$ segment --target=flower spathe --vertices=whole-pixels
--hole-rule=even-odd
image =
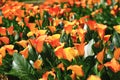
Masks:
[[[89,80],[101,80],[100,77],[99,77],[95,75],[91,75],[86,79]]]
[[[105,63],[104,65],[110,69],[115,73],[118,73],[116,72],[120,71],[120,65],[118,61],[114,58],[109,62]]]
[[[110,80],[114,77],[120,78],[115,74],[119,74],[120,69],[120,65],[119,61],[120,57],[120,51],[119,46],[120,48],[119,40],[120,34],[120,25],[119,14],[120,10],[119,6],[120,0],[115,0],[115,3],[111,0],[103,0],[103,3],[101,3],[101,0],[46,0],[44,3],[35,5],[22,2],[8,0],[1,8],[2,14],[0,17],[0,73],[5,74],[5,75],[9,74],[13,71],[11,75],[17,77],[21,80],[25,79],[28,80],[32,79],[39,80],[37,79],[44,80],[83,80],[100,80],[107,76]],[[13,62],[17,62],[16,64],[12,64]]]
[[[77,65],[72,65],[68,67],[67,66],[67,70],[71,70],[78,76],[84,76],[84,71],[82,69],[82,64],[81,66]]]

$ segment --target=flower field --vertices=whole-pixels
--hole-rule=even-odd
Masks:
[[[1,12],[0,19],[0,74],[3,75],[8,76],[8,80],[116,80],[120,80],[120,0],[47,0],[43,3],[39,5],[31,4],[15,1],[8,1],[2,0],[0,3],[5,3],[0,8]],[[13,78],[9,79],[9,76]]]

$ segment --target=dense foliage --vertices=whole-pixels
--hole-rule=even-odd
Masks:
[[[0,17],[0,73],[7,76],[11,76],[15,78],[15,80],[120,80],[120,1],[118,0],[61,0],[46,0],[46,2],[40,5],[29,4],[21,2],[13,1],[7,1],[1,8],[2,14]]]

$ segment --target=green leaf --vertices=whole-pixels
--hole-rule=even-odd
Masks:
[[[66,42],[65,47],[73,47],[73,43],[71,37],[71,35],[69,34],[67,34],[63,32],[61,35],[60,40],[63,44],[65,41],[65,44]]]
[[[30,64],[31,63],[28,63],[24,57],[18,53],[15,53],[13,56],[12,70],[7,74],[11,75],[16,76],[19,78],[21,79],[19,80],[37,80],[37,76],[36,78],[34,74],[35,74],[35,71],[34,70]]]
[[[85,80],[86,80],[87,77],[93,72],[92,69],[95,65],[95,61],[96,61],[94,57],[95,56],[89,56],[84,60],[83,67],[83,68],[85,76],[84,75]]]
[[[116,47],[120,47],[120,33],[119,35],[116,31],[113,35],[112,41],[113,43]]]
[[[110,79],[108,80],[120,80],[120,71],[116,73],[115,74],[112,70],[108,69],[104,69],[106,70],[106,74],[108,75]],[[104,71],[103,75],[105,73]],[[106,78],[106,80],[107,80],[107,79]]]
[[[27,26],[24,26],[24,28],[22,32],[23,34],[22,33],[22,38],[26,40],[28,39],[27,34],[30,30],[29,29]]]
[[[65,77],[64,75],[64,80],[71,80],[73,79],[69,76],[71,75],[66,75]]]
[[[44,43],[43,50],[41,53],[41,56],[45,67],[46,66],[53,67],[57,65],[59,62],[56,56],[55,55],[54,51],[51,45],[50,45],[46,43]]]
[[[3,74],[9,72],[12,67],[12,56],[11,56],[7,54],[5,57],[6,58],[3,58],[2,62],[3,60],[2,66],[0,66],[0,73]]]
[[[60,59],[60,60],[64,65],[66,67],[70,66],[70,62],[69,61],[64,59]]]
[[[30,46],[29,47],[29,54],[28,58],[29,60],[33,60],[33,61],[37,60],[38,56],[38,54],[35,49],[34,47]]]
[[[111,80],[110,77],[110,75],[108,75],[108,70],[107,72],[106,68],[103,68],[101,72],[100,73],[101,76],[100,76],[102,80]],[[114,80],[114,79],[113,78],[113,80]]]
[[[120,23],[120,18],[118,17],[117,16],[116,20],[119,25]]]
[[[63,80],[62,73],[61,75],[61,70],[57,68],[54,70],[56,71],[56,75],[58,80]]]
[[[52,75],[48,75],[48,80],[54,80],[54,77]]]
[[[101,40],[100,43],[99,47],[95,47],[93,43],[92,48],[92,49],[95,54],[100,53],[98,52],[102,51],[103,47],[103,42]]]

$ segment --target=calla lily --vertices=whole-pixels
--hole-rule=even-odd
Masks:
[[[0,41],[4,43],[5,44],[9,44],[9,38],[7,37],[0,37]]]
[[[22,40],[18,42],[15,42],[20,45],[24,48],[28,46],[28,41],[26,40]]]
[[[107,62],[103,65],[105,65],[105,67],[107,67],[113,71],[114,73],[118,73],[116,72],[120,71],[120,65],[118,61],[114,58],[109,62]]]
[[[0,54],[2,57],[3,59],[6,55],[6,51],[5,47],[1,47],[0,50]]]
[[[48,80],[48,76],[51,75],[54,77],[55,80],[55,73],[51,71],[47,71],[49,72],[44,73],[42,77],[42,80]]]
[[[53,34],[55,35],[49,36],[46,38],[46,42],[47,42],[53,47],[61,46],[60,45],[60,34]]]
[[[42,60],[36,60],[33,65],[35,69],[40,69],[40,67],[42,64]]]
[[[79,43],[81,44],[75,43],[75,45],[74,43],[75,47],[78,51],[79,56],[84,56],[84,47],[86,43]]]
[[[19,52],[23,55],[24,58],[28,58],[28,53],[29,55],[28,51],[29,51],[28,47],[27,47],[23,50]]]
[[[2,24],[2,16],[0,16],[0,24]]]
[[[0,27],[0,34],[2,35],[6,35],[6,28],[2,27]]]
[[[78,57],[78,51],[75,49],[71,47],[66,47],[68,48],[64,48],[64,52],[65,58],[66,59],[69,61],[72,61],[77,55]]]
[[[65,64],[61,63],[56,67],[62,69],[64,71],[65,70],[64,65]]]
[[[116,25],[115,27],[114,25],[114,28],[116,32],[120,33],[120,25]]]
[[[117,60],[119,60],[120,56],[120,48],[115,48],[114,54],[114,58]]]
[[[103,39],[105,43],[110,39],[111,35],[105,35],[103,38]]]
[[[83,77],[84,76],[84,72],[82,68],[82,66],[76,65],[72,65],[68,67],[67,66],[67,70],[71,70],[78,76],[82,76]]]
[[[11,47],[15,47],[12,45],[6,45],[5,47],[7,52],[8,52],[9,55],[13,55],[16,51],[17,52],[19,51],[12,49],[14,48],[9,48]]]
[[[12,35],[14,32],[14,27],[13,26],[9,26],[11,27],[7,28],[7,31],[9,35]]]
[[[0,65],[2,65],[2,55],[0,55]]]
[[[105,55],[105,53],[104,49],[98,53],[96,58],[97,58],[98,61],[102,64],[103,64],[103,60]]]
[[[86,79],[89,80],[101,80],[101,78],[95,75],[91,75]]]
[[[97,23],[97,31],[101,39],[103,39],[104,35],[105,35],[105,31],[107,27],[106,25],[100,24]]]
[[[55,55],[60,59],[63,58],[63,60],[66,56],[64,53],[64,47],[63,49],[64,45],[63,43],[63,45],[56,47],[54,51],[55,51]]]
[[[97,25],[96,21],[89,20],[87,23],[88,27],[89,25],[90,30],[96,30]]]
[[[54,26],[48,26],[48,27],[53,34],[56,30],[56,27]]]

